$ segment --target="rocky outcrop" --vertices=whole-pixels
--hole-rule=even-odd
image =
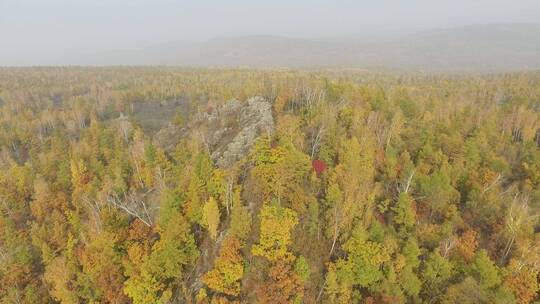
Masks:
[[[215,109],[209,108],[206,112],[196,115],[192,121],[182,128],[174,126],[170,126],[159,131],[155,136],[155,143],[160,146],[168,150],[173,149],[180,139],[187,136],[197,136],[206,144],[212,158],[219,167],[228,167],[245,156],[253,144],[261,135],[270,134],[274,132],[274,120],[272,114],[271,104],[262,97],[253,97],[244,102],[234,100],[230,101]]]

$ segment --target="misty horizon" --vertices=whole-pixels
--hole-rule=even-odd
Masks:
[[[127,50],[138,50],[163,44],[179,42],[202,42],[214,39],[253,36],[272,36],[314,40],[334,40],[344,39],[365,40],[404,36],[425,31],[483,24],[524,24],[537,23],[540,15],[540,3],[530,0],[515,2],[506,0],[488,1],[457,1],[438,3],[422,0],[409,1],[405,3],[396,3],[390,0],[357,2],[348,0],[338,1],[312,1],[302,0],[290,2],[280,0],[269,3],[254,3],[242,0],[229,1],[225,3],[214,1],[184,2],[161,0],[149,4],[143,1],[114,0],[110,1],[22,0],[2,0],[0,4],[0,35],[2,42],[0,49],[0,66],[51,65],[62,64],[62,58],[73,58],[97,53]]]
[[[357,61],[348,61],[339,65],[325,63],[319,59],[311,59],[314,63],[306,64],[302,63],[284,64],[280,58],[281,54],[266,46],[272,42],[292,44],[293,49],[302,43],[298,52],[309,57],[311,51],[318,53],[331,49],[335,53],[338,49],[343,48],[362,53],[367,52],[388,52],[389,50],[374,50],[374,48],[385,48],[391,46],[399,53],[412,51],[404,48],[412,46],[420,41],[420,48],[435,48],[444,44],[463,44],[454,51],[463,52],[467,48],[475,48],[478,41],[486,39],[483,43],[492,43],[489,39],[500,39],[495,44],[513,44],[507,39],[513,36],[525,38],[525,46],[523,39],[511,46],[512,50],[505,50],[505,52],[523,51],[523,47],[533,52],[532,66],[526,67],[495,68],[487,67],[476,69],[486,71],[532,69],[540,69],[540,62],[535,64],[540,57],[540,45],[527,38],[540,33],[540,23],[499,23],[495,24],[471,24],[445,28],[439,27],[399,33],[391,32],[373,34],[362,34],[346,36],[310,37],[302,37],[272,34],[220,35],[203,39],[173,39],[138,45],[119,47],[105,47],[101,49],[86,49],[82,51],[65,50],[57,52],[41,59],[31,56],[29,61],[20,61],[10,62],[9,56],[0,56],[0,66],[10,67],[21,66],[106,66],[125,65],[130,66],[145,65],[190,66],[197,67],[206,66],[229,67],[233,66],[258,67],[322,68],[335,67],[402,69],[403,65],[387,64],[397,59],[380,57],[378,63]],[[216,48],[213,52],[222,52],[219,56],[228,57],[230,52],[242,51],[248,55],[252,52],[266,52],[265,56],[270,56],[273,63],[266,61],[259,64],[254,64],[245,58],[236,63],[222,62],[213,58],[204,58],[206,49],[199,48]],[[177,57],[186,57],[185,51],[200,53],[200,58],[194,61],[177,61]],[[474,65],[466,69],[458,65],[454,71],[471,71],[478,67]],[[411,61],[411,58],[405,57],[397,60]],[[0,54],[5,55],[7,49],[0,49]],[[234,42],[242,42],[229,49]],[[242,49],[247,42],[249,49]],[[529,58],[521,58],[528,62]],[[310,46],[311,49],[301,49]],[[131,58],[135,53],[137,58]],[[514,56],[521,57],[521,53]],[[22,53],[16,50],[16,54]]]

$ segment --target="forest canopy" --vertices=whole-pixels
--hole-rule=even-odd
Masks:
[[[52,68],[0,68],[0,303],[508,303],[524,304],[540,302],[540,73],[464,74],[377,73],[348,70],[309,70],[197,69],[154,67]]]

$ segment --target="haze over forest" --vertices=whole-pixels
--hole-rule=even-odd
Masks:
[[[423,31],[418,33],[388,38],[350,39],[302,39],[263,35],[213,39],[202,42],[172,42],[153,46],[137,50],[125,51],[103,52],[71,59],[65,59],[58,63],[77,65],[164,65],[232,67],[236,66],[253,67],[334,68],[348,68],[447,71],[497,71],[530,70],[540,68],[540,39],[530,39],[534,37],[540,37],[540,24],[514,24],[512,25],[488,25],[466,26],[457,28]]]
[[[504,71],[540,68],[540,28],[539,24],[540,6],[537,1],[482,0],[476,1],[435,1],[418,0],[396,3],[390,0],[374,1],[276,1],[269,3],[253,3],[242,0],[236,0],[223,3],[212,1],[182,2],[159,0],[149,6],[143,1],[125,1],[5,0],[0,2],[0,66],[67,65],[143,65],[277,67],[304,68],[346,68],[446,71]]]
[[[0,0],[0,304],[511,304],[540,304],[540,4],[540,0],[295,0],[252,1],[244,0]]]

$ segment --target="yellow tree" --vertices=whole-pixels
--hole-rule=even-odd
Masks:
[[[238,296],[240,292],[240,282],[244,273],[243,259],[240,253],[240,249],[241,245],[239,240],[235,236],[230,236],[223,241],[219,255],[217,258],[213,269],[204,275],[203,282],[211,289],[217,292],[232,296]]]
[[[291,232],[292,230],[298,222],[297,214],[293,210],[277,206],[273,206],[265,205],[260,212],[259,217],[261,221],[260,228],[260,235],[259,244],[253,246],[252,251],[254,255],[265,257],[269,260],[272,261],[289,258],[291,255],[287,247],[291,244]]]
[[[215,241],[217,237],[217,233],[220,222],[220,213],[218,205],[216,201],[213,197],[210,197],[203,207],[203,221],[209,233],[210,237]]]

